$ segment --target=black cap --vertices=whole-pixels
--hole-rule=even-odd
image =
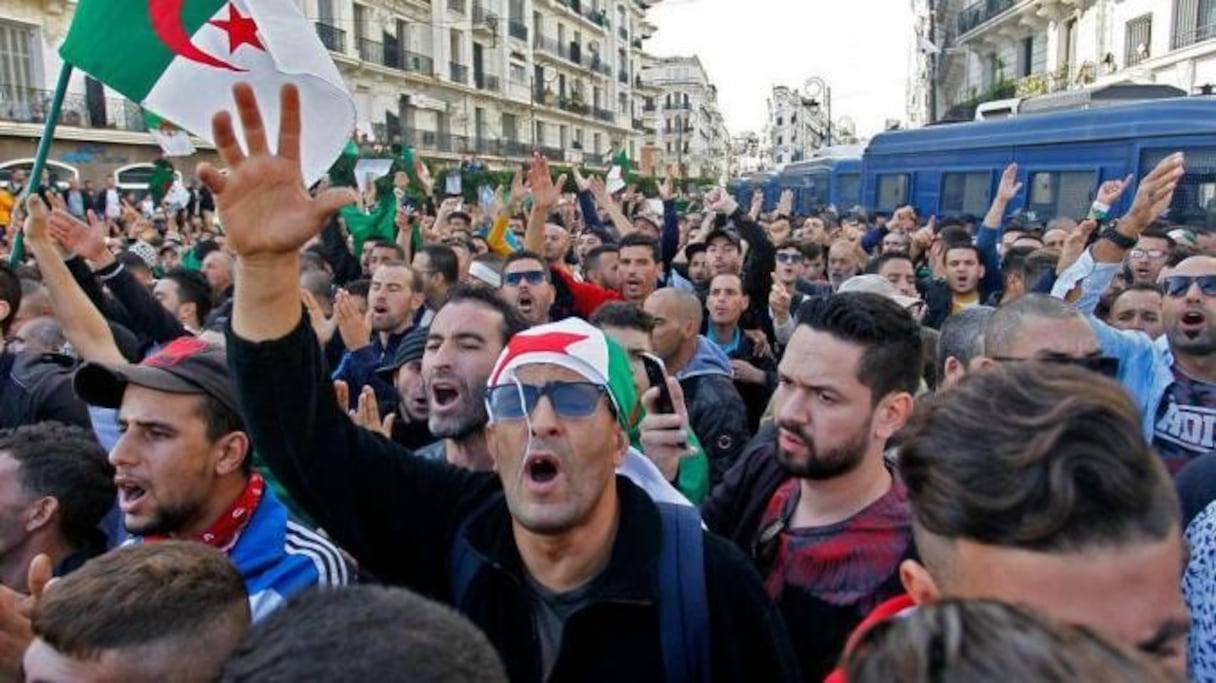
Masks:
[[[220,349],[194,337],[181,337],[171,342],[138,364],[114,364],[86,363],[76,372],[73,383],[75,391],[82,400],[91,405],[115,409],[120,407],[126,387],[131,384],[168,393],[208,395],[224,404],[229,410],[239,414],[239,406],[228,369],[224,352]]]
[[[695,242],[687,244],[684,250],[684,256],[687,261],[691,261],[695,255],[705,252],[708,248],[706,242]]]
[[[704,241],[707,246],[711,244],[715,239],[724,238],[728,240],[737,247],[741,246],[741,239],[737,233],[724,227],[716,227],[708,233]]]
[[[391,376],[402,366],[410,362],[419,360],[423,357],[426,341],[429,331],[429,327],[413,327],[401,340],[391,361],[376,370],[377,374],[388,377],[391,382]]]

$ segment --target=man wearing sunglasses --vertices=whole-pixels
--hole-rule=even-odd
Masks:
[[[1131,274],[1133,283],[1153,284],[1157,283],[1161,272],[1167,262],[1169,255],[1175,244],[1165,229],[1155,226],[1147,229],[1142,232],[1134,247],[1128,251],[1125,260],[1127,269]]]
[[[1151,442],[1172,473],[1176,473],[1190,461],[1216,449],[1216,331],[1216,258],[1196,255],[1181,262],[1162,281],[1163,298],[1160,312],[1165,334],[1155,341],[1142,332],[1117,330],[1092,315],[1098,299],[1119,270],[1128,250],[1138,244],[1152,222],[1169,208],[1175,188],[1185,172],[1181,153],[1167,157],[1141,181],[1132,208],[1116,227],[1104,231],[1101,238],[1059,280],[1052,293],[1060,297],[1076,293],[1076,309],[1085,313],[1105,355],[1120,359],[1120,378],[1141,411],[1145,438]],[[1073,290],[1079,283],[1079,294]]]
[[[549,322],[551,306],[555,297],[555,291],[550,279],[550,269],[537,254],[526,251],[517,251],[508,256],[504,264],[499,295],[510,305],[515,308],[530,325],[540,325]]]

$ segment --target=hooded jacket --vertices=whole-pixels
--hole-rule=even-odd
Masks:
[[[729,357],[719,348],[703,336],[698,336],[696,351],[686,367],[676,374],[683,391],[689,415],[689,421],[709,460],[711,486],[716,485],[739,456],[750,437],[747,409],[734,383]]]

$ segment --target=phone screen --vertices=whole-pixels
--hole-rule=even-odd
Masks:
[[[660,358],[648,353],[642,353],[640,356],[646,372],[649,384],[653,387],[659,387],[659,397],[655,410],[660,413],[675,413],[673,401],[667,386],[665,366]]]

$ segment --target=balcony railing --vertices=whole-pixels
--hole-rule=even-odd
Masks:
[[[457,62],[450,62],[450,80],[460,84],[468,84],[468,74],[469,70],[467,65],[464,65]]]
[[[475,29],[480,28],[488,29],[491,18],[495,17],[495,14],[487,9],[480,0],[474,0],[472,7],[472,22]]]
[[[642,130],[644,126],[644,121],[639,118],[632,118],[631,123],[631,128],[636,131],[638,130]]]
[[[537,146],[536,149],[550,161],[565,161],[565,150],[559,147]]]
[[[1016,4],[1017,0],[979,0],[964,8],[957,20],[958,33],[960,36],[970,31],[1010,9]]]
[[[657,108],[654,103],[648,103],[643,105],[643,112],[655,112]]]
[[[618,73],[618,80],[619,82],[627,85],[629,82],[629,75],[627,70],[621,69]]]
[[[592,109],[592,114],[595,119],[610,123],[615,123],[615,113],[610,110],[602,109],[597,107]]]
[[[403,66],[404,70],[433,76],[435,72],[433,58],[418,53],[408,52],[404,52]]]
[[[474,80],[475,84],[478,89],[494,92],[498,92],[501,87],[501,82],[499,76],[487,74],[478,74],[474,73]]]
[[[466,10],[466,0],[447,0],[447,6],[449,10],[462,14],[464,14]]]
[[[527,41],[529,33],[527,25],[521,21],[517,20],[511,20],[508,27],[509,35],[513,38],[524,41]]]
[[[639,74],[635,74],[634,83],[634,87],[637,89],[641,89],[645,86],[643,80]]]
[[[593,58],[591,65],[591,69],[597,73],[610,78],[612,74],[612,66],[597,58]]]
[[[690,109],[690,105],[686,102],[674,102],[670,103],[666,103],[664,106],[664,110],[686,110]]]
[[[430,76],[434,74],[434,65],[433,58],[421,54],[403,50],[398,46],[385,44],[364,38],[358,38],[357,45],[359,58],[365,62]]]
[[[358,52],[360,60],[386,66],[384,46],[383,43],[373,41],[359,36],[356,40]]]
[[[68,92],[64,97],[58,125],[88,128],[147,132],[142,110],[139,105],[123,98],[105,98],[91,101],[86,96]],[[45,123],[54,94],[52,91],[0,84],[0,120],[23,123]]]
[[[318,35],[322,43],[328,50],[341,53],[345,51],[345,31],[334,26],[316,21],[315,25]]]
[[[1205,24],[1207,25],[1197,26],[1176,32],[1172,37],[1172,49],[1180,49],[1212,38],[1216,38],[1216,24]]]
[[[618,33],[619,37],[623,40],[628,40],[628,29],[624,26],[618,26]]]
[[[538,33],[535,37],[534,42],[534,48],[543,52],[560,57],[577,65],[581,65],[581,48],[579,48],[577,43],[560,43],[556,40]]]

